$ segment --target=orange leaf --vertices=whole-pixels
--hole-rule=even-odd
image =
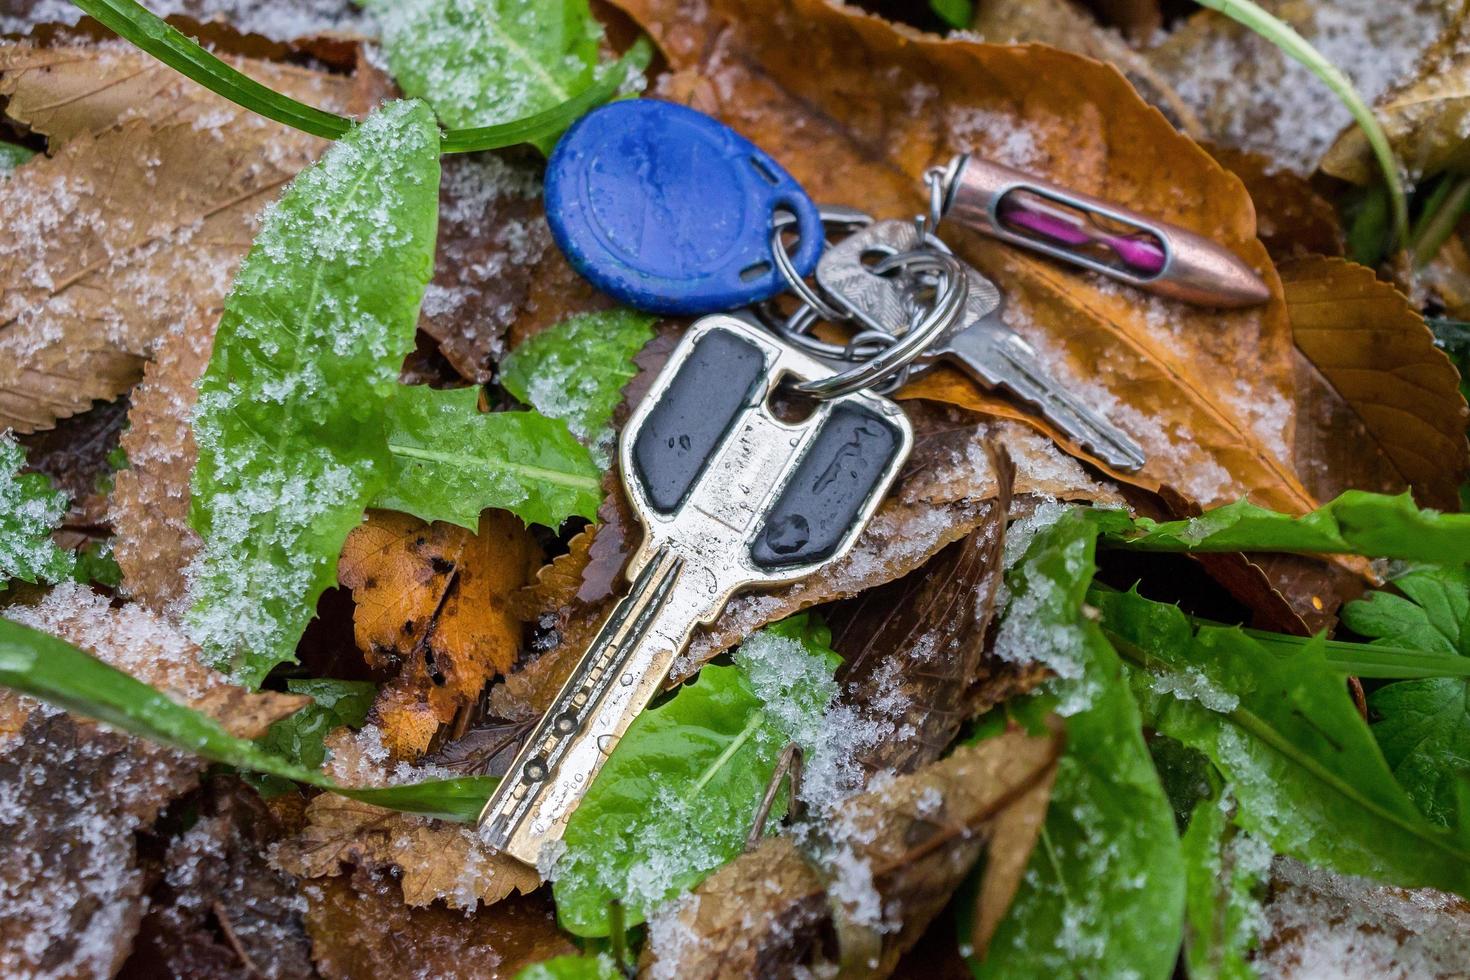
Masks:
[[[474,702],[487,680],[510,669],[519,649],[522,625],[512,606],[512,595],[525,584],[539,561],[539,549],[517,517],[501,511],[484,511],[477,535],[445,522],[427,523],[410,515],[374,510],[348,538],[339,563],[339,580],[353,590],[355,637],[371,667],[397,670],[397,677],[381,691],[376,707],[384,726],[384,742],[399,756],[416,756],[425,751],[439,724],[449,723],[460,709]]]

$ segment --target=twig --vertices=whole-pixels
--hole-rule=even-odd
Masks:
[[[212,903],[211,908],[223,934],[232,950],[237,956],[248,973],[256,977],[265,977],[262,972],[244,949],[232,927],[226,910],[221,902],[217,900]]]
[[[800,817],[801,805],[799,797],[802,770],[803,754],[799,745],[793,742],[785,747],[778,758],[777,763],[760,804],[755,813],[751,829],[746,840],[745,848],[748,852],[758,846],[764,834],[766,823],[783,779],[788,781],[790,789],[790,801],[788,812],[794,817]]]

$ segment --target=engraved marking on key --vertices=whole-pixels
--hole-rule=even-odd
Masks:
[[[1005,388],[1037,409],[1049,422],[1116,469],[1131,472],[1143,467],[1147,457],[1131,437],[1076,397],[1047,371],[1035,349],[1006,325],[1001,318],[1002,297],[994,284],[966,265],[969,285],[964,314],[954,326],[914,362],[920,372],[947,358],[987,387]],[[864,259],[927,247],[911,221],[887,220],[867,225],[826,251],[819,263],[815,278],[834,302],[869,328],[900,337],[908,328],[913,314],[902,281],[873,273]]]
[[[633,587],[614,609],[521,750],[481,815],[482,835],[490,846],[537,865],[547,845],[559,840],[569,817],[619,738],[659,689],[697,624],[713,622],[735,591],[792,582],[845,555],[889,488],[913,441],[902,410],[882,397],[864,391],[821,402],[808,419],[784,423],[768,408],[767,397],[784,376],[800,380],[829,375],[830,369],[741,319],[723,315],[704,318],[691,327],[625,428],[620,443],[620,463],[630,501],[645,528],[645,538],[628,565]]]

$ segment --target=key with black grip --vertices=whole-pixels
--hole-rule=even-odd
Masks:
[[[623,431],[618,455],[629,499],[646,532],[629,565],[630,593],[617,604],[520,752],[481,815],[482,834],[492,847],[537,866],[546,846],[559,840],[569,817],[618,740],[663,684],[676,656],[685,648],[696,625],[713,623],[736,592],[794,582],[845,556],[890,487],[912,445],[912,431],[901,409],[883,397],[863,391],[821,402],[801,421],[783,421],[771,407],[771,397],[782,382],[827,376],[831,369],[739,318],[719,314],[701,319],[690,328]]]

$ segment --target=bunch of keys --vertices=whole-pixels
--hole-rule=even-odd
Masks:
[[[660,689],[697,625],[713,623],[736,592],[795,582],[845,557],[891,487],[913,443],[905,413],[882,392],[942,359],[955,361],[983,384],[1012,391],[1075,440],[1121,470],[1141,467],[1145,459],[1134,441],[1053,381],[1029,346],[1000,321],[997,287],[952,254],[933,234],[951,188],[937,184],[928,222],[874,221],[857,211],[818,208],[780,164],[723,124],[688,108],[647,99],[615,102],[585,115],[561,140],[547,165],[546,206],[553,237],[576,269],[606,293],[647,311],[705,315],[690,327],[620,435],[618,458],[625,489],[646,535],[626,570],[632,582],[517,755],[480,817],[482,838],[493,848],[544,870],[569,819],[621,736]],[[1164,257],[1109,239],[1102,247],[1154,267],[1156,279],[1172,262],[1167,228],[1141,220]],[[810,333],[818,317],[855,323],[862,329],[845,345],[826,344]],[[788,290],[800,301],[794,317],[723,312],[763,303]],[[1054,213],[1032,235],[1075,236]],[[857,229],[828,249],[825,228],[838,225]],[[787,228],[798,234],[794,254],[782,244]],[[945,179],[955,186],[964,168],[956,164]]]

